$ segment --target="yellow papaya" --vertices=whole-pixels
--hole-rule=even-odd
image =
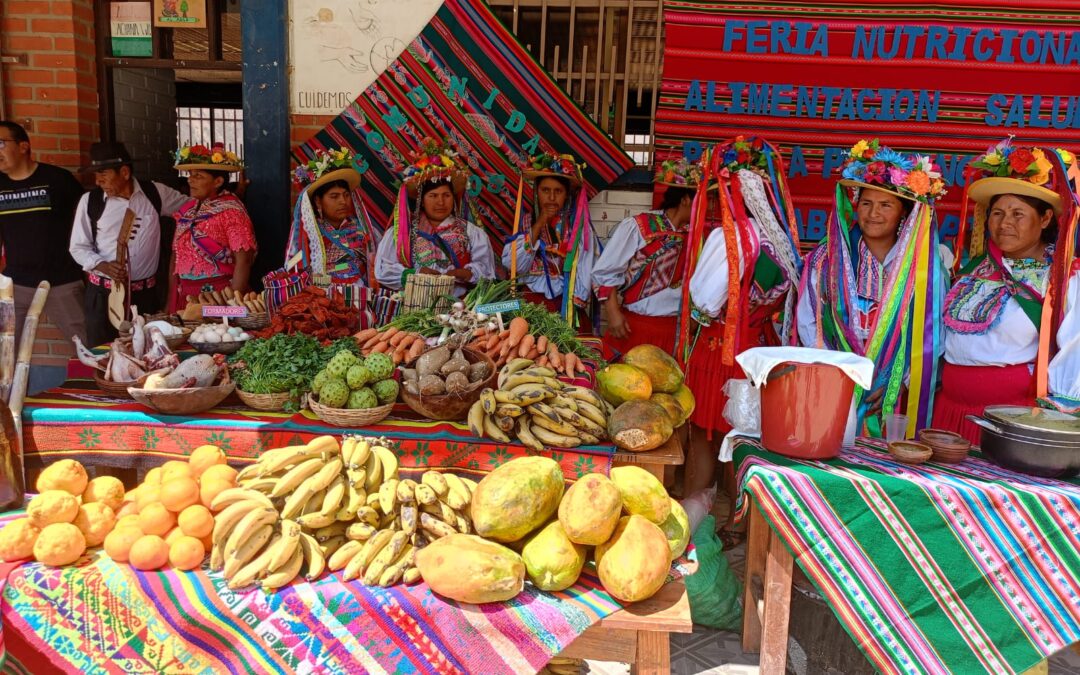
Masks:
[[[623,363],[633,366],[646,374],[650,380],[653,392],[674,393],[684,381],[684,374],[675,359],[669,354],[657,346],[649,344],[641,344],[630,349],[623,357]]]
[[[676,391],[673,395],[684,412],[684,420],[691,418],[696,406],[696,401],[694,395],[684,382]]]
[[[558,508],[564,489],[564,481],[562,471],[558,463],[548,457],[530,456],[514,459],[498,467],[481,480],[473,493],[470,507],[472,522],[475,533],[484,538],[504,543],[517,541],[548,521]]]
[[[672,394],[662,393],[654,393],[650,399],[650,402],[657,404],[665,410],[672,422],[672,427],[680,427],[685,421],[685,416],[682,407]]]
[[[662,530],[655,524],[640,516],[632,515],[621,519],[610,540],[596,548],[595,555],[598,574],[602,585],[615,598],[624,602],[635,602],[649,598],[663,586],[670,568],[670,562],[668,542]]]
[[[617,406],[629,400],[648,400],[652,394],[652,385],[648,376],[642,371],[630,365],[624,364],[611,364],[596,373],[597,388],[601,396],[612,405]]]
[[[685,510],[678,501],[671,499],[670,504],[671,509],[669,515],[659,526],[667,538],[670,548],[672,561],[684,553],[688,545],[691,534],[688,516]]]
[[[663,523],[670,513],[671,500],[661,482],[645,469],[637,466],[623,466],[612,468],[609,475],[621,494],[624,510],[629,514],[639,515],[656,524]]]
[[[438,594],[459,602],[478,604],[492,602],[502,602],[513,598],[523,589],[525,566],[519,555],[503,546],[474,535],[455,533],[432,542],[417,552],[415,562],[423,580]]]
[[[582,477],[570,487],[561,501],[558,512],[559,521],[569,539],[578,544],[594,546],[603,543],[609,539],[617,524],[622,510],[622,497],[620,491],[610,479],[600,473],[590,473]]]
[[[628,401],[618,406],[608,421],[608,434],[615,445],[622,449],[635,452],[642,452],[652,450],[665,443],[672,435],[674,428],[673,422],[663,407],[651,401]]]
[[[537,588],[546,591],[559,591],[568,588],[577,581],[586,558],[587,547],[574,543],[569,538],[558,520],[551,522],[531,537],[522,550],[522,556],[529,578]]]

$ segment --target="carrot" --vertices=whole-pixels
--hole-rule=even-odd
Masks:
[[[407,352],[412,343],[417,339],[416,335],[411,333],[407,333],[405,338],[399,341],[395,347],[395,351],[399,350],[403,353]]]
[[[548,339],[546,336],[542,335],[537,338],[536,345],[537,351],[544,355],[547,351],[548,343]]]
[[[354,335],[354,339],[361,345],[367,341],[371,336],[375,335],[379,331],[375,328],[369,328],[358,332]]]
[[[519,357],[525,357],[529,352],[535,348],[536,344],[535,338],[529,334],[525,334],[520,341],[518,345],[515,349],[516,353]]]
[[[502,339],[501,333],[494,333],[486,340],[484,350],[489,351],[493,348],[499,344]]]
[[[406,362],[411,362],[420,356],[423,352],[426,345],[425,341],[422,337],[412,343],[406,356]]]
[[[473,337],[477,337],[476,338],[485,336],[488,332],[486,326],[485,327],[481,327],[473,331]]]
[[[394,349],[392,356],[393,361],[395,365],[400,364],[403,360],[407,351],[406,349],[399,345],[398,347]]]
[[[392,326],[382,331],[383,340],[388,341],[397,334],[401,332],[399,328]]]
[[[382,333],[377,333],[372,336],[368,338],[366,342],[362,345],[362,349],[370,349],[374,347],[377,343],[385,341]]]
[[[390,345],[395,347],[401,343],[405,339],[413,335],[409,332],[404,331],[400,331],[393,335],[388,341]]]
[[[555,369],[561,371],[564,365],[564,360],[563,356],[559,351],[556,345],[552,344],[549,344],[547,354],[549,361]]]
[[[499,352],[500,358],[504,358],[508,356],[511,350],[512,344],[511,346],[510,339],[502,342]]]
[[[564,355],[564,368],[563,372],[567,375],[573,377],[577,371],[578,360],[576,354],[569,352]]]
[[[535,345],[526,353],[525,358],[529,359],[534,360],[538,357],[539,353],[537,349],[536,350]]]
[[[389,349],[389,344],[386,342],[378,342],[372,349],[372,353],[386,353]]]
[[[514,317],[509,324],[509,345],[511,348],[517,346],[528,333],[529,327],[528,321],[521,317]]]
[[[543,353],[538,357],[536,364],[539,367],[546,367],[549,362],[549,358],[547,354]]]

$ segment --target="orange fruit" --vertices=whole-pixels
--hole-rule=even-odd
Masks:
[[[54,523],[43,528],[39,534],[34,544],[33,549],[34,556],[37,561],[50,566],[64,566],[75,562],[82,555],[86,548],[85,538],[79,528],[70,523]]]
[[[175,513],[182,511],[187,507],[199,503],[199,484],[191,477],[177,477],[163,482],[160,489],[160,501],[167,508]]]
[[[147,505],[160,502],[160,485],[144,485],[139,489],[139,493],[136,502],[137,507],[140,512],[145,509]]]
[[[35,542],[41,530],[31,522],[28,518],[24,517],[9,522],[0,532],[0,559],[8,562],[32,557]]]
[[[107,555],[113,560],[117,562],[127,562],[129,558],[129,553],[134,542],[144,536],[143,532],[136,527],[130,526],[118,527],[106,536],[104,543],[104,549]]]
[[[193,476],[197,478],[207,469],[213,466],[226,464],[227,460],[225,453],[220,447],[212,445],[204,445],[194,449],[189,457],[188,462],[190,466]]]
[[[212,533],[200,538],[200,540],[203,544],[205,551],[211,551],[212,547]]]
[[[192,471],[191,466],[185,461],[175,460],[171,460],[162,465],[161,480],[163,484],[174,478],[181,477],[192,477]]]
[[[143,485],[152,485],[161,483],[162,467],[154,467],[147,472],[143,481]]]
[[[180,536],[169,546],[168,559],[172,567],[182,570],[192,570],[197,568],[201,565],[206,554],[206,550],[201,540],[197,538],[188,536]]]
[[[178,524],[185,534],[193,537],[200,538],[212,532],[214,525],[214,518],[208,508],[200,504],[196,504],[186,508],[178,515]]]
[[[123,527],[130,527],[139,528],[139,521],[137,513],[131,513],[117,517],[113,530]]]
[[[31,523],[40,528],[55,523],[71,523],[78,515],[80,506],[78,498],[65,490],[54,489],[44,491],[32,498],[27,507],[26,513]]]
[[[156,535],[160,537],[165,535],[175,526],[176,522],[175,515],[171,512],[160,502],[155,502],[140,510],[139,517],[139,527],[146,535]]]
[[[160,536],[152,535],[143,535],[131,545],[128,558],[131,566],[139,570],[146,571],[158,569],[165,565],[169,557],[169,545]]]
[[[114,512],[120,507],[124,500],[125,490],[122,482],[114,476],[100,476],[89,481],[88,485],[82,495],[83,504],[101,502],[109,506]]]
[[[114,528],[116,520],[113,510],[106,504],[102,502],[91,502],[80,507],[78,514],[74,520],[74,523],[84,535],[86,546],[92,547],[101,545],[105,538]]]
[[[44,469],[37,479],[36,485],[38,493],[50,490],[63,490],[75,496],[81,496],[85,490],[88,483],[88,475],[82,464],[75,460],[67,459],[54,462]]]
[[[214,498],[221,492],[235,486],[231,483],[216,479],[214,480],[203,481],[200,486],[200,503],[209,509]]]
[[[121,504],[119,509],[114,512],[118,520],[119,519],[129,515],[137,515],[139,510],[137,502],[133,501],[126,501]]]
[[[184,535],[183,531],[178,526],[172,528],[164,537],[165,542],[171,545],[173,541]]]
[[[212,480],[223,480],[235,485],[236,479],[238,472],[237,470],[225,464],[219,464],[208,467],[199,477],[200,482]]]

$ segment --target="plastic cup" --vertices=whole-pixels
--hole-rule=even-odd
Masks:
[[[908,416],[903,414],[891,414],[886,419],[886,440],[890,443],[897,441],[905,440],[907,434],[908,420]]]

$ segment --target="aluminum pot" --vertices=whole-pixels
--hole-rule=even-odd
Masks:
[[[1011,433],[987,419],[970,414],[967,419],[981,427],[980,448],[985,455],[995,463],[1005,468],[1040,477],[1055,478],[1069,478],[1080,472],[1080,443],[1057,443],[1030,436]]]
[[[1080,418],[1055,410],[1028,406],[996,405],[985,407],[983,417],[1006,433],[1058,444],[1071,444],[1080,445]]]

